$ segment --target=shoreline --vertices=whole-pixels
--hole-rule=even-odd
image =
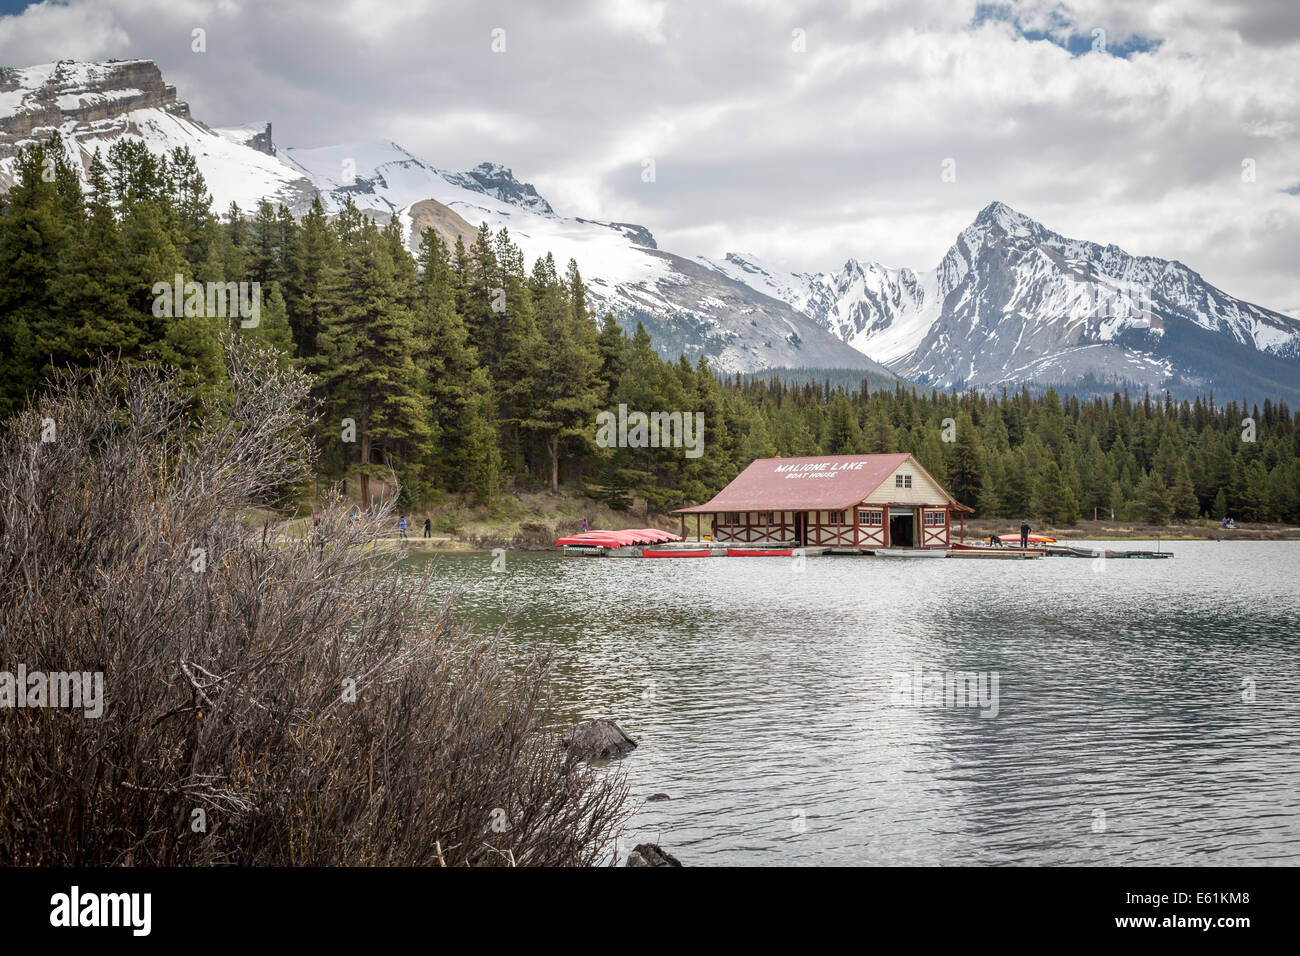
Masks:
[[[678,534],[680,522],[670,514],[648,518],[639,506],[627,511],[614,511],[603,504],[582,496],[534,492],[507,496],[493,509],[470,506],[455,498],[426,509],[413,509],[408,516],[411,526],[403,540],[395,528],[382,546],[395,548],[404,542],[407,551],[416,555],[454,553],[487,553],[498,547],[517,552],[553,552],[555,539],[581,530],[582,517],[587,517],[591,528],[614,530],[655,527]],[[1073,525],[1060,527],[1035,522],[1031,516],[1032,533],[1054,537],[1065,544],[1071,541],[1232,541],[1300,540],[1300,526],[1271,523],[1239,522],[1235,530],[1224,529],[1210,518],[1170,525],[1151,525],[1129,521],[1081,521]],[[965,540],[968,544],[993,534],[1016,534],[1020,520],[1005,518],[968,518],[965,523]],[[311,523],[309,517],[277,522],[276,530],[282,534],[303,533]],[[424,539],[421,515],[432,514],[434,536]],[[961,541],[958,521],[953,521],[951,541]],[[687,540],[694,540],[692,528],[688,528]]]
[[[1113,527],[1094,530],[1077,526],[1065,528],[1035,528],[1033,533],[1054,537],[1061,543],[1080,541],[1146,541],[1169,542],[1202,541],[1300,541],[1300,527],[1263,528],[1238,526],[1236,530],[1225,530],[1217,526],[1210,528],[1191,526],[1163,526]],[[511,543],[503,537],[498,543],[471,542],[463,539],[423,539],[409,535],[404,542],[406,550],[414,555],[453,554],[485,554],[498,547],[517,552],[542,553],[557,551],[556,547],[533,542]],[[1003,534],[1012,532],[1007,526],[997,525],[974,531],[967,525],[965,543],[975,543],[993,533]],[[396,548],[403,543],[402,539],[394,537],[385,539]],[[960,541],[959,535],[953,534],[952,543]]]
[[[1216,522],[1203,520],[1172,525],[1145,525],[1140,523],[1117,521],[1081,521],[1074,525],[1064,527],[1038,526],[1031,520],[1032,533],[1055,537],[1060,541],[1079,540],[1157,540],[1184,541],[1207,540],[1223,541],[1238,540],[1300,540],[1300,527],[1280,524],[1260,523],[1238,523],[1236,529],[1224,529]],[[993,534],[1018,533],[1018,523],[1003,519],[966,521],[966,537],[968,541]]]

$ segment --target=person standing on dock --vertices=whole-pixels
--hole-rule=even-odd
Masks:
[[[1023,550],[1028,547],[1029,539],[1029,535],[1032,530],[1026,519],[1022,519],[1022,523],[1020,527],[1020,546]]]

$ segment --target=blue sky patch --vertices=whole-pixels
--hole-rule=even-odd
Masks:
[[[0,0],[0,16],[19,14],[29,6],[36,5],[26,0]]]
[[[1074,57],[1095,51],[1126,59],[1136,54],[1156,50],[1162,41],[1135,34],[1127,36],[1113,35],[1101,24],[1091,27],[1076,22],[1065,7],[1058,6],[1048,14],[1048,21],[1046,25],[1025,26],[1011,3],[982,2],[977,4],[971,27],[978,27],[987,22],[1004,22],[1010,24],[1023,37],[1031,42],[1046,41],[1065,49]]]

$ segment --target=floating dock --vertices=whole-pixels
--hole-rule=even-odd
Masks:
[[[713,541],[685,540],[674,534],[656,529],[634,529],[627,531],[591,531],[558,539],[555,543],[567,554],[603,557],[660,558],[747,557],[804,557],[830,555],[862,555],[895,558],[955,558],[1008,560],[1056,557],[1118,559],[1165,559],[1174,556],[1171,552],[1144,549],[1124,550],[1079,547],[1046,542],[1025,548],[1006,545],[980,545],[960,543],[928,548],[910,548],[796,547],[787,542],[768,545],[758,544],[742,548]]]
[[[1016,560],[1039,559],[1046,556],[1042,551],[1023,549],[1008,549],[988,548],[986,549],[972,549],[948,550],[946,557],[951,558]]]

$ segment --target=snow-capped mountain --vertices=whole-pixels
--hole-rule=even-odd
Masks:
[[[850,260],[836,273],[794,275],[772,272],[750,257],[729,256],[711,267],[782,299],[841,338],[904,377],[940,387],[1046,385],[1102,390],[1117,386],[1240,395],[1300,396],[1300,320],[1231,297],[1180,262],[1131,255],[1115,246],[1064,238],[1002,203],[993,202],[978,214],[934,269],[923,273]]]
[[[314,192],[311,183],[274,156],[253,147],[257,131],[243,130],[224,136],[191,117],[188,105],[178,99],[175,88],[165,83],[156,65],[146,59],[89,63],[67,61],[16,69],[0,69],[0,189],[11,185],[14,155],[21,146],[60,131],[69,156],[85,167],[98,147],[105,150],[116,139],[125,135],[141,140],[155,153],[185,146],[195,155],[218,208],[223,209],[232,201],[249,210],[263,196],[301,212]]]
[[[403,224],[413,248],[418,242],[415,213],[421,201],[434,200],[471,224],[486,223],[495,230],[504,227],[529,259],[551,253],[561,265],[571,258],[579,262],[594,308],[613,311],[626,326],[641,321],[665,355],[707,356],[722,371],[751,371],[777,367],[855,368],[872,373],[879,381],[895,377],[777,297],[658,248],[652,233],[642,225],[559,216],[531,184],[519,182],[509,168],[488,162],[461,173],[438,169],[389,140],[309,149],[287,147],[279,154],[317,187],[327,208],[335,212],[347,200],[379,215],[396,215]]]
[[[247,212],[263,197],[301,214],[317,195],[331,212],[349,200],[381,220],[398,217],[414,250],[425,227],[469,241],[480,223],[507,230],[529,260],[550,252],[561,265],[571,258],[580,264],[594,309],[613,311],[626,326],[641,320],[665,355],[706,355],[723,372],[781,368],[856,368],[880,383],[900,376],[937,386],[1057,385],[1083,391],[1130,387],[1287,398],[1300,404],[1300,319],[1234,299],[1179,262],[1130,255],[1118,248],[1063,237],[1001,203],[992,203],[960,234],[937,267],[924,272],[850,259],[835,273],[791,273],[767,268],[752,255],[689,259],[660,249],[646,226],[559,215],[535,188],[495,162],[461,172],[443,170],[387,140],[308,148],[277,147],[270,122],[216,130],[195,119],[152,61],[64,62],[0,71],[0,191],[12,182],[14,157],[21,146],[60,132],[69,155],[83,166],[121,137],[139,138],[157,153],[183,145],[194,155],[220,212],[234,202]]]
[[[786,303],[692,261],[658,249],[651,232],[642,225],[560,216],[532,185],[520,181],[503,165],[487,162],[463,173],[440,169],[389,141],[359,142],[312,148],[277,147],[269,122],[216,130],[195,119],[151,60],[86,63],[71,61],[0,71],[0,191],[12,183],[14,155],[21,146],[61,131],[68,154],[85,168],[97,148],[106,151],[118,137],[137,137],[158,153],[183,145],[194,155],[219,212],[234,202],[247,213],[264,197],[300,215],[317,195],[332,213],[348,199],[382,220],[397,216],[415,249],[421,228],[432,226],[448,239],[467,237],[484,221],[494,230],[506,227],[529,261],[550,252],[561,266],[575,258],[587,281],[592,308],[613,311],[626,326],[642,320],[664,354],[708,355],[716,368],[730,372],[782,367],[856,368],[883,382],[896,377]]]

